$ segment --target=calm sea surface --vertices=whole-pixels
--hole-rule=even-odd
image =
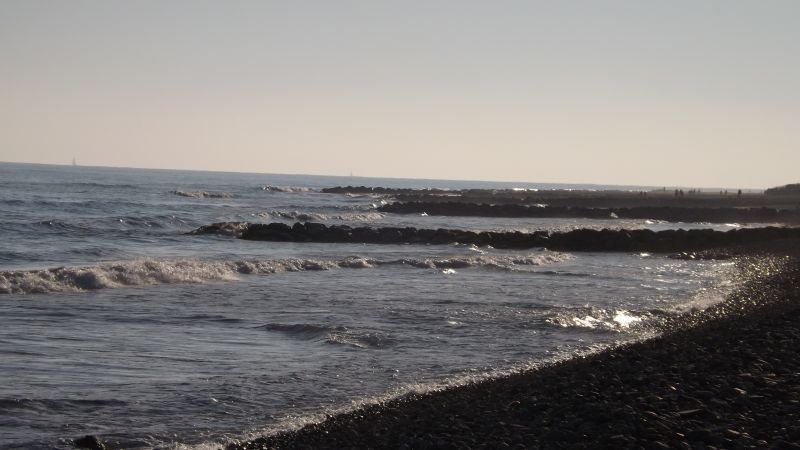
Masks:
[[[0,448],[69,448],[68,439],[92,433],[126,448],[207,447],[317,420],[321,415],[412,391],[422,391],[506,372],[647,335],[648,325],[664,315],[717,300],[731,284],[729,262],[668,260],[664,255],[510,251],[454,245],[440,246],[320,244],[246,242],[223,236],[192,236],[183,234],[205,224],[224,221],[278,222],[313,221],[336,224],[489,230],[563,230],[575,228],[729,228],[737,225],[677,224],[630,220],[525,219],[386,215],[374,211],[384,198],[319,193],[319,188],[343,185],[458,188],[583,187],[525,184],[245,174],[0,164]]]

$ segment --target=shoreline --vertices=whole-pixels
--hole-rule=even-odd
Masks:
[[[796,258],[746,257],[738,263],[748,279],[724,301],[704,311],[687,313],[667,324],[671,330],[658,337],[605,350],[589,356],[570,359],[535,370],[422,395],[413,395],[339,415],[295,431],[228,445],[227,450],[282,448],[614,448],[756,448],[799,448],[800,436],[800,363],[795,356],[800,340],[800,261]]]

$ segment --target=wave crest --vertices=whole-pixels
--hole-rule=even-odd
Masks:
[[[317,189],[307,187],[299,186],[277,186],[267,185],[260,187],[262,191],[270,192],[287,193],[295,193],[312,192],[316,192]]]
[[[565,253],[549,251],[541,251],[534,254],[530,254],[525,256],[513,255],[489,255],[483,254],[471,256],[438,259],[434,258],[406,258],[395,261],[393,263],[403,264],[419,268],[444,269],[455,269],[473,267],[491,267],[496,269],[513,271],[520,270],[525,270],[525,266],[538,266],[552,264],[565,261],[571,259],[572,255]]]
[[[366,269],[389,265],[407,265],[420,268],[450,269],[485,266],[505,270],[517,270],[519,265],[542,265],[570,259],[571,255],[554,252],[539,252],[543,254],[524,257],[512,256],[488,256],[484,255],[436,259],[432,258],[407,258],[396,260],[379,260],[357,256],[328,260],[294,258],[271,260],[249,260],[227,261],[201,260],[164,260],[144,259],[115,264],[104,264],[87,267],[61,267],[49,269],[0,272],[0,294],[35,294],[59,292],[79,292],[113,288],[166,284],[199,283],[214,281],[237,281],[241,275],[258,274],[271,274],[285,272],[320,271],[336,269]]]
[[[146,259],[117,264],[100,265],[89,267],[63,267],[41,270],[0,272],[0,294],[32,294],[58,292],[79,292],[113,288],[165,284],[198,283],[210,281],[237,281],[242,274],[264,274],[288,272],[327,270],[339,267],[339,261],[322,261],[298,259],[251,261],[156,260]]]
[[[280,211],[274,210],[267,213],[262,213],[258,215],[266,219],[270,217],[295,221],[304,222],[344,221],[349,222],[368,222],[381,220],[385,217],[384,213],[372,211],[334,214],[328,214],[307,212],[291,211]]]

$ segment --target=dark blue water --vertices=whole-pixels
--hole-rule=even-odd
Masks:
[[[426,390],[514,370],[649,334],[648,324],[679,309],[712,303],[729,284],[726,263],[670,260],[660,255],[567,253],[540,251],[505,251],[465,246],[392,246],[247,242],[224,236],[184,235],[200,225],[223,221],[292,222],[306,219],[331,223],[504,230],[568,229],[578,227],[681,227],[705,225],[622,220],[465,218],[386,215],[374,211],[384,197],[320,194],[321,187],[351,184],[396,187],[491,188],[550,186],[498,183],[242,174],[0,164],[0,380],[0,448],[68,448],[68,439],[92,433],[126,448],[206,447],[316,420],[320,415],[414,390]]]

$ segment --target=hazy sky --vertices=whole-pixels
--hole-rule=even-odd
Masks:
[[[800,1],[464,1],[89,1],[0,1],[0,161],[69,163],[74,155],[80,164],[259,172],[496,180],[702,186],[763,187],[800,181]]]

